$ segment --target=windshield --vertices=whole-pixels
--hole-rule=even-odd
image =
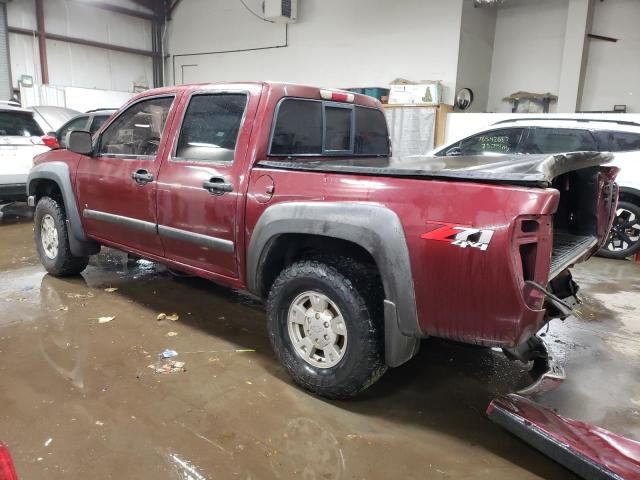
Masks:
[[[5,136],[19,136],[23,137],[40,136],[44,135],[44,133],[33,118],[33,116],[29,113],[14,111],[0,111],[0,135]]]

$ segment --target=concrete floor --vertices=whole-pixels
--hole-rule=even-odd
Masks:
[[[311,396],[297,388],[274,359],[267,338],[262,307],[238,293],[195,278],[176,278],[159,265],[146,262],[128,264],[123,254],[105,249],[79,278],[59,279],[46,275],[34,252],[31,222],[6,210],[0,225],[0,371],[0,439],[9,445],[21,479],[147,478],[162,479],[268,479],[275,478],[330,479],[425,478],[557,479],[574,478],[569,472],[486,420],[482,414],[491,399],[529,381],[524,366],[509,362],[498,352],[435,340],[424,341],[420,354],[407,364],[388,373],[361,397],[349,402],[332,402]],[[640,440],[640,318],[640,267],[630,262],[596,259],[574,270],[585,300],[580,317],[553,323],[546,337],[568,372],[569,379],[557,390],[537,399],[565,414]],[[148,367],[165,348],[177,349],[187,371],[173,374],[156,374]],[[179,321],[156,321],[161,313],[178,313]],[[115,316],[112,321],[100,324],[98,317]]]

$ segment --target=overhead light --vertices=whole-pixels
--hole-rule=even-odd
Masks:
[[[490,7],[497,6],[504,3],[507,0],[474,0],[474,6],[477,7]]]
[[[21,75],[19,82],[21,86],[26,87],[32,87],[33,85],[33,77],[29,75]]]

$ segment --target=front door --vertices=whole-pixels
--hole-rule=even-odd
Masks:
[[[257,96],[251,96],[243,91],[196,92],[189,98],[181,127],[175,139],[170,158],[164,162],[158,180],[158,230],[164,246],[166,257],[181,263],[226,277],[237,278],[237,213],[243,199],[241,188],[251,126],[257,103]]]
[[[157,233],[156,197],[157,175],[162,158],[165,142],[162,136],[163,129],[173,111],[171,107],[174,101],[174,95],[158,97],[145,98],[133,104],[120,114],[101,134],[96,152],[92,157],[82,156],[78,167],[77,180],[78,203],[86,233],[91,237],[154,255],[163,255],[162,245]]]

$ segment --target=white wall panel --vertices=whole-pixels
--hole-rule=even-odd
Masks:
[[[239,0],[190,0],[181,3],[176,9],[169,24],[171,54],[178,54],[208,52],[218,52],[281,45],[285,44],[285,25],[266,22],[252,16],[244,7]],[[246,4],[256,13],[261,13],[261,1],[255,0],[245,0]]]
[[[589,40],[588,56],[581,107],[581,110],[609,110],[616,104],[627,104],[629,112],[640,113],[640,0],[608,0],[604,2],[595,2],[592,33],[617,38],[617,43],[595,40]]]
[[[289,26],[289,47],[229,53],[175,57],[176,83],[231,80],[275,80],[338,87],[384,86],[397,77],[419,80],[442,80],[445,88],[444,101],[451,104],[456,79],[462,0],[404,0],[400,2],[381,0],[304,0],[299,2],[299,21]],[[169,53],[178,54],[246,48],[259,48],[281,44],[284,26],[264,22],[245,11],[238,1],[223,0],[188,0],[177,7],[167,35]],[[261,2],[254,0],[248,3],[257,12]]]
[[[32,76],[35,82],[41,82],[39,58],[39,51],[37,39],[33,37],[17,34],[9,33],[9,44],[11,68],[12,84],[14,88],[18,88],[18,81],[22,75],[28,75]]]
[[[462,18],[456,89],[465,88],[471,88],[474,93],[474,101],[467,112],[482,112],[486,111],[488,101],[493,51],[497,12],[496,8],[475,8],[472,0],[464,0]]]
[[[36,21],[35,1],[31,0],[14,0],[7,3],[7,17],[9,26],[34,30],[37,28]]]
[[[511,0],[499,8],[497,15],[488,106],[488,111],[497,112],[511,112],[511,103],[501,101],[510,94],[520,90],[542,93],[558,94],[568,6],[567,0]],[[555,111],[555,104],[551,104],[551,111]]]
[[[104,49],[57,41],[47,40],[50,84],[102,89],[108,90],[131,91],[133,82],[139,85],[152,86],[152,62],[151,58],[138,55],[111,51]]]
[[[151,50],[151,26],[150,21],[101,9],[67,0],[47,0],[44,5],[46,32],[94,41],[144,50]]]
[[[131,91],[132,84],[152,86],[152,61],[149,57],[51,40],[47,40],[49,84],[123,91]],[[83,39],[144,50],[151,50],[151,25],[149,21],[80,4],[67,0],[45,0],[45,27],[47,32]],[[33,76],[35,82],[41,82],[38,44],[37,39],[26,35],[10,34],[9,39],[12,80],[13,86],[17,88],[17,80],[24,74]],[[36,25],[34,0],[13,0],[7,4],[8,22],[10,26],[35,30]],[[124,0],[113,0],[112,4],[145,12],[147,10]]]
[[[119,108],[131,98],[135,94],[130,92],[78,88],[76,87],[64,87],[66,103],[65,107],[84,112],[92,109],[103,108]]]

